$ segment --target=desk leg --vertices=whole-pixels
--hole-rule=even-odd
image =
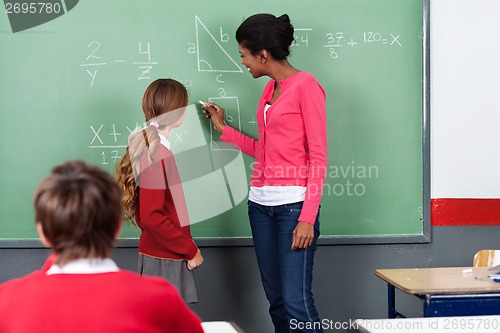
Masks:
[[[396,318],[397,312],[395,306],[395,288],[393,285],[388,283],[388,318]]]

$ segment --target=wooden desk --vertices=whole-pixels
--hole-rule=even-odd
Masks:
[[[455,267],[451,268],[427,268],[405,269],[380,269],[375,271],[375,275],[388,283],[388,318],[405,317],[396,311],[395,300],[395,287],[408,294],[415,295],[423,300],[424,308],[424,317],[453,316],[480,315],[491,315],[500,314],[500,283],[492,281],[486,278],[489,273],[488,267]]]

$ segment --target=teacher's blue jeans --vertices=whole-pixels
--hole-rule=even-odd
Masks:
[[[322,332],[320,319],[314,303],[312,291],[312,276],[314,257],[319,235],[319,212],[314,226],[315,237],[312,245],[306,249],[291,250],[292,234],[296,226],[302,207],[303,202],[274,206],[265,206],[249,201],[248,210],[256,255],[266,296],[270,304],[269,312],[277,333],[292,332]]]

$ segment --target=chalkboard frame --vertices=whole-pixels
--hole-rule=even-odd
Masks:
[[[430,201],[430,0],[422,0],[422,8],[423,36],[422,41],[423,45],[423,75],[422,82],[423,86],[422,107],[422,165],[423,187],[422,191],[423,207],[423,226],[421,234],[413,235],[405,235],[355,236],[351,237],[326,235],[319,238],[319,245],[378,244],[417,243],[431,243]],[[253,246],[253,242],[251,237],[228,237],[214,238],[196,237],[196,242],[200,247],[231,246]],[[28,238],[20,238],[18,239],[0,239],[0,248],[42,248],[43,246],[38,239]],[[133,248],[138,247],[138,238],[122,238],[117,240],[116,246],[122,248]]]

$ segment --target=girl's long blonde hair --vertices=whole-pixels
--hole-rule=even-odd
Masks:
[[[122,192],[122,206],[124,214],[124,219],[136,224],[135,219],[136,209],[138,201],[139,188],[135,176],[137,175],[133,168],[133,162],[140,158],[139,154],[144,151],[132,146],[143,144],[147,146],[150,153],[149,158],[152,163],[152,155],[160,141],[157,127],[153,126],[148,126],[129,140],[129,145],[126,150],[125,154],[115,168],[116,178]],[[142,107],[145,117],[148,122],[152,119],[171,111],[187,106],[188,100],[188,94],[186,88],[178,81],[171,79],[157,79],[149,85],[144,94],[142,102]]]

